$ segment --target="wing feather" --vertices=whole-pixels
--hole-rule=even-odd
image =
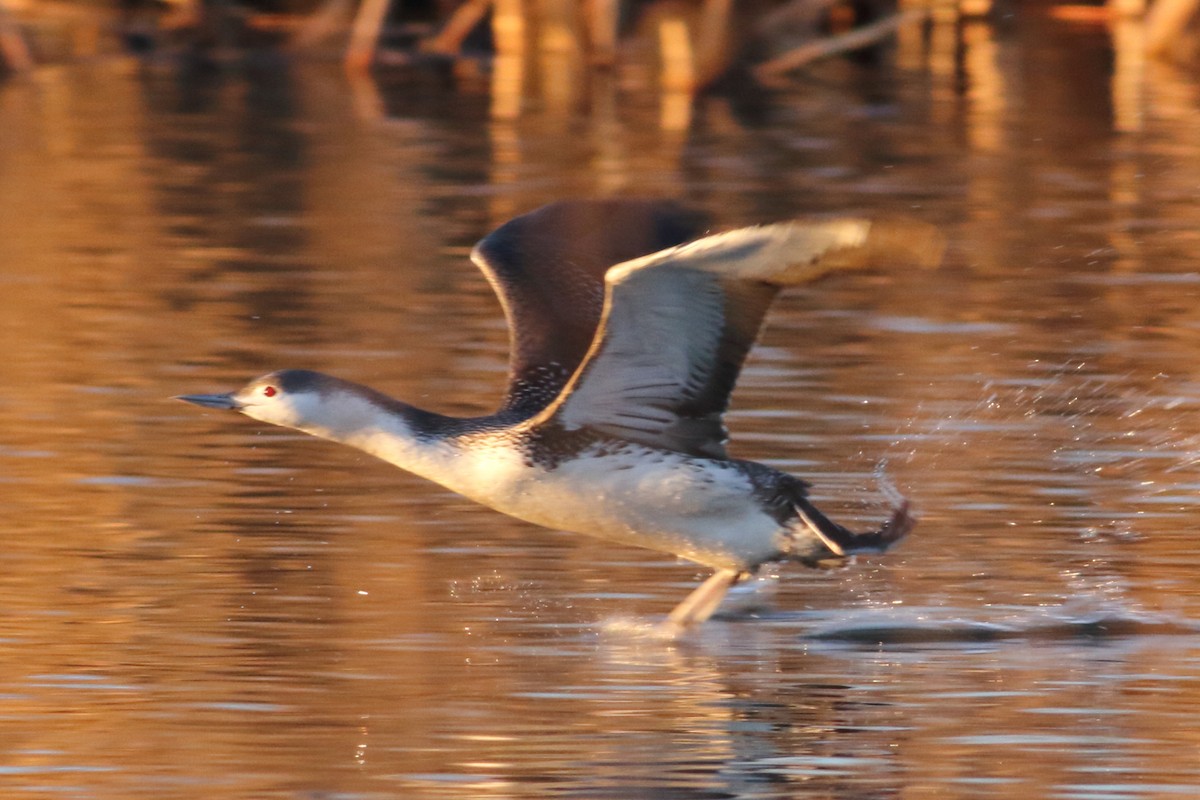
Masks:
[[[587,353],[602,314],[605,294],[604,275],[611,266],[694,239],[706,230],[707,218],[697,211],[668,200],[633,199],[563,200],[510,220],[481,241],[472,252],[472,258],[491,283],[501,303],[509,325],[511,344],[509,380],[502,410],[530,417],[554,400]]]
[[[607,272],[605,302],[598,330],[585,359],[555,402],[534,420],[534,424],[554,424],[573,430],[586,427],[646,445],[707,457],[726,458],[723,416],[746,355],[757,337],[772,299],[781,287],[811,281],[829,272],[873,266],[932,265],[939,262],[944,243],[933,227],[913,220],[838,219],[813,222],[796,222],[742,229],[709,237],[620,264]]]

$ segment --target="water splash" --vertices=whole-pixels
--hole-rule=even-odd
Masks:
[[[722,602],[713,619],[720,620],[747,616],[769,609],[778,591],[780,579],[778,565],[769,564],[760,569],[756,575],[732,587]],[[679,633],[662,626],[663,619],[650,619],[625,615],[617,615],[601,622],[601,630],[605,633],[631,638],[661,641],[670,641],[678,638]]]
[[[971,476],[979,483],[1024,487],[1029,500],[1047,507],[1069,506],[1084,540],[1135,541],[1140,535],[1136,521],[1148,515],[1181,510],[1194,504],[1200,484],[1200,432],[1191,421],[1198,418],[1195,386],[1175,382],[1167,375],[1105,374],[1083,359],[1054,365],[1031,361],[1027,378],[1000,380],[980,375],[963,377],[941,390],[938,398],[927,400],[891,435],[887,455],[876,470],[876,478],[886,487],[889,463],[920,469],[925,477],[948,468],[960,473],[964,465],[987,464],[987,474]]]
[[[671,629],[662,624],[663,620],[625,615],[619,615],[610,617],[601,621],[600,628],[602,633],[623,639],[638,640],[652,642],[671,642],[679,638],[679,632]]]

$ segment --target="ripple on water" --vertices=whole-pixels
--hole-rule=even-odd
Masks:
[[[947,645],[1010,640],[1062,641],[1144,636],[1200,636],[1200,623],[1171,616],[1115,609],[1076,612],[1065,608],[1021,607],[991,608],[987,616],[958,609],[923,607],[886,606],[843,613],[816,625],[801,635],[805,639],[854,645],[908,645],[941,644]]]

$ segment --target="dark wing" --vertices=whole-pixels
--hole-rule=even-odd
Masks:
[[[511,346],[509,383],[502,409],[532,417],[555,398],[582,361],[594,337],[604,305],[604,276],[609,267],[695,239],[707,230],[707,216],[667,200],[612,200],[577,200],[557,202],[511,220],[483,239],[472,252],[472,259],[487,276],[500,300],[510,328]]]
[[[937,264],[943,248],[940,234],[930,226],[916,221],[840,219],[808,223],[795,222],[738,230],[706,238],[616,266],[606,274],[607,292],[600,330],[585,360],[555,403],[534,421],[534,425],[553,424],[572,430],[585,427],[651,446],[704,457],[725,457],[723,415],[746,354],[754,343],[771,300],[780,287],[807,282],[831,271],[878,265]]]

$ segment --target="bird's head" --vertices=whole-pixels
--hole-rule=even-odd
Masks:
[[[257,420],[286,427],[305,429],[312,421],[321,419],[332,398],[340,393],[343,382],[330,376],[307,370],[281,370],[258,377],[239,389],[225,394],[178,395],[176,399],[204,407],[233,410]]]

